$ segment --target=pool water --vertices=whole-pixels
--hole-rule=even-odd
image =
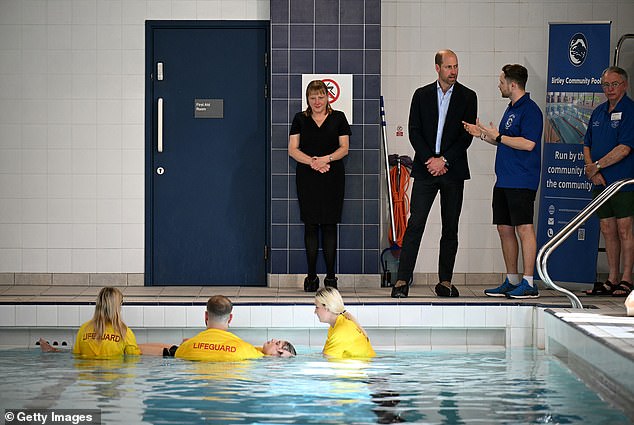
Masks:
[[[3,409],[45,408],[66,409],[101,409],[103,423],[194,424],[199,423],[256,424],[359,424],[404,422],[426,424],[456,424],[471,423],[494,424],[629,424],[628,417],[601,399],[556,359],[536,349],[468,353],[447,351],[410,352],[381,352],[371,361],[330,361],[306,348],[294,359],[268,358],[237,363],[206,363],[156,357],[140,357],[123,360],[80,360],[67,353],[41,353],[37,350],[0,350],[1,404]]]

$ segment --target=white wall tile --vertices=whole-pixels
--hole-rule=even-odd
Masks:
[[[121,311],[123,319],[126,324],[132,328],[139,327],[144,327],[144,306],[130,305],[126,305],[124,304]]]
[[[466,329],[451,329],[433,328],[431,331],[431,343],[432,349],[438,349],[444,347],[467,347],[467,342]]]
[[[486,319],[485,321],[486,327],[505,327],[510,324],[510,320],[508,317],[508,311],[509,307],[501,306],[486,306]]]
[[[186,319],[187,327],[198,328],[205,329],[205,321],[204,321],[206,306],[188,306],[186,310]]]
[[[117,273],[121,268],[121,259],[122,251],[119,249],[96,249],[96,261],[97,265],[96,269],[98,273]]]
[[[363,306],[359,306],[356,317],[360,324],[364,327],[379,327],[379,306],[373,305],[365,305]]]
[[[94,312],[95,308],[94,304],[90,305],[79,305],[79,323],[82,324],[92,319]],[[124,316],[124,320],[127,324],[128,323],[126,318]]]
[[[296,305],[298,306],[292,306],[292,326],[301,328],[304,327],[314,327],[316,320],[316,316],[314,313],[314,306]],[[287,319],[291,319],[290,317]]]
[[[486,318],[487,306],[466,306],[465,309],[465,325],[469,327],[486,327]]]
[[[403,304],[398,306],[399,318],[399,325],[402,327],[423,327],[427,325],[422,314],[422,308],[427,306],[407,305]]]
[[[172,324],[166,322],[165,317],[165,308],[162,306],[143,306],[143,327],[157,327],[172,326]]]
[[[397,329],[394,331],[395,335],[395,343],[396,347],[405,346],[410,346],[420,348],[431,347],[431,329]]]
[[[0,305],[0,326],[12,327],[16,325],[16,305]]]
[[[377,309],[378,323],[378,327],[397,327],[400,321],[399,306],[393,305],[379,305]]]
[[[20,327],[27,326],[36,326],[37,322],[37,318],[36,305],[26,305],[16,305],[15,310],[15,325]]]
[[[251,327],[261,327],[266,328],[271,327],[272,323],[272,316],[271,306],[251,306]]]
[[[533,345],[533,328],[515,327],[507,328],[507,347],[513,348],[522,347],[529,347]]]
[[[58,305],[36,305],[36,326],[58,326]]]
[[[22,270],[29,272],[41,273],[46,272],[47,268],[47,253],[46,249],[26,249],[26,248],[22,250]]]
[[[47,224],[22,224],[22,246],[25,248],[43,248],[47,247]]]
[[[72,256],[71,261],[72,268],[71,273],[89,273],[97,271],[96,249],[73,249],[71,253]]]
[[[510,322],[510,326],[514,328],[524,327],[525,328],[533,327],[534,307],[515,307],[508,310]]]
[[[186,314],[187,306],[166,305],[164,308],[164,321],[166,327],[183,328],[187,326],[187,312]]]
[[[233,314],[233,318],[230,324],[231,327],[251,327],[251,323],[250,306],[234,306],[232,313]]]
[[[50,224],[47,226],[48,234],[48,248],[72,248],[73,236],[73,225],[68,223],[69,224]]]
[[[421,322],[422,326],[429,327],[443,327],[443,315],[442,306],[436,306],[424,305],[420,307],[421,311]]]
[[[79,312],[81,307],[77,305],[65,305],[63,306],[58,306],[57,317],[57,322],[58,326],[63,327],[69,326],[72,327],[78,327],[81,325]]]
[[[443,327],[465,327],[465,306],[442,306]]]

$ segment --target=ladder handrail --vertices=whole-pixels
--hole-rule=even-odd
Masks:
[[[603,204],[624,186],[634,183],[634,179],[624,179],[613,183],[604,190],[583,209],[563,228],[539,250],[536,260],[536,264],[538,273],[543,282],[551,288],[566,295],[571,302],[573,308],[584,308],[578,297],[570,291],[555,284],[550,277],[547,270],[547,262],[551,253],[560,245],[576,230]]]
[[[621,50],[622,44],[626,41],[624,40],[634,38],[634,34],[625,34],[620,37],[620,38],[617,43],[617,45],[615,49],[614,58],[614,66],[618,66],[619,64],[620,48]]]

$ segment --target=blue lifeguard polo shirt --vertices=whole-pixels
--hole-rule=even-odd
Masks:
[[[526,189],[537,190],[539,185],[541,166],[541,140],[543,128],[543,115],[537,104],[530,99],[528,92],[514,103],[516,104],[509,104],[500,123],[499,131],[503,136],[516,137],[523,137],[536,143],[532,151],[514,149],[502,143],[498,143],[495,164],[495,169],[497,180],[495,186],[501,188]]]
[[[584,141],[584,146],[589,147],[593,161],[599,160],[618,145],[622,144],[634,149],[634,102],[629,96],[625,95],[611,112],[608,112],[609,102],[603,103],[596,108],[591,115]],[[608,185],[616,181],[634,177],[634,155],[631,151],[623,160],[611,166],[599,169]],[[634,185],[623,186],[622,191],[634,191]]]

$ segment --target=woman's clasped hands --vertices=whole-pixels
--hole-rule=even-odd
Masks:
[[[328,159],[324,157],[312,157],[311,159],[311,163],[310,165],[312,169],[321,173],[325,173],[329,171],[330,169],[330,165]]]

